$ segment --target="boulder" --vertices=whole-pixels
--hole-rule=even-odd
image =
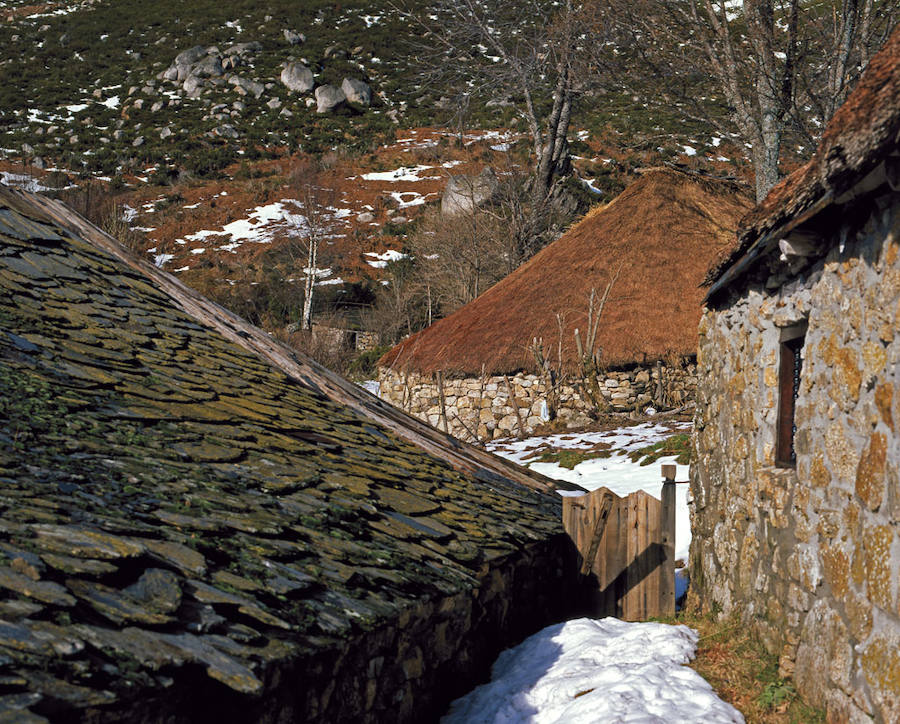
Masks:
[[[190,74],[185,80],[183,84],[183,88],[185,92],[189,97],[194,98],[198,97],[204,86],[205,85],[203,80]]]
[[[190,74],[197,77],[206,78],[220,77],[225,74],[222,62],[222,57],[218,55],[208,55],[191,68]]]
[[[341,89],[349,102],[359,105],[368,106],[371,104],[371,90],[368,84],[362,81],[348,78],[344,78],[342,84]]]
[[[305,93],[313,90],[314,82],[312,71],[306,66],[299,62],[289,62],[282,71],[280,78],[281,82],[290,90],[296,92]]]
[[[302,34],[290,29],[284,29],[283,34],[286,41],[291,45],[302,45],[305,41],[305,36]]]
[[[363,212],[357,215],[357,220],[361,223],[370,223],[375,221],[375,215],[370,212]]]
[[[219,137],[235,139],[239,138],[240,134],[231,124],[223,124],[213,130],[213,133]]]
[[[208,54],[207,48],[201,45],[197,45],[187,50],[181,52],[176,57],[173,65],[178,66],[190,66],[192,65]]]
[[[469,213],[479,206],[491,200],[499,189],[499,182],[491,167],[485,167],[478,176],[468,175],[451,176],[443,193],[441,203],[442,214],[449,215],[461,213]]]
[[[323,55],[325,59],[333,58],[342,58],[346,59],[349,55],[348,51],[342,48],[338,44],[330,45],[324,50]]]
[[[315,89],[315,96],[317,104],[317,112],[321,114],[330,112],[347,101],[343,91],[335,86],[331,85],[323,85]]]
[[[266,89],[262,84],[240,76],[234,75],[229,78],[228,82],[235,86],[235,90],[241,95],[252,95],[258,99]]]
[[[238,43],[231,45],[223,51],[223,55],[228,56],[239,56],[258,53],[264,48],[261,43],[257,41],[249,41],[251,42]]]

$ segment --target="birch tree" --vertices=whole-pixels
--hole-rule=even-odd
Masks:
[[[457,108],[467,108],[474,96],[481,99],[509,99],[528,132],[531,144],[531,200],[534,213],[539,214],[549,200],[555,180],[569,172],[570,162],[567,135],[575,103],[595,77],[585,66],[586,45],[595,41],[600,27],[596,13],[574,0],[559,2],[536,0],[512,3],[501,0],[438,0],[424,13],[405,11],[406,18],[421,32],[422,38],[413,48],[424,84],[435,82],[458,89]]]
[[[322,247],[331,231],[332,219],[329,209],[334,196],[334,191],[323,186],[320,171],[311,161],[296,167],[291,174],[291,184],[302,209],[302,215],[295,216],[292,220],[290,251],[294,265],[303,264],[304,284],[303,302],[300,321],[302,329],[308,330],[312,329],[313,308],[315,293],[315,287],[319,274],[318,266],[322,252]]]
[[[754,172],[757,201],[762,199],[781,177],[780,163],[786,134],[794,135],[811,150],[826,123],[845,99],[851,87],[898,19],[898,0],[599,0],[607,16],[615,19],[616,43],[600,49],[607,75],[629,91],[638,91],[646,102],[667,104],[719,127],[723,134],[735,131],[747,149]],[[709,92],[703,91],[707,70],[726,112],[719,118],[710,113]]]

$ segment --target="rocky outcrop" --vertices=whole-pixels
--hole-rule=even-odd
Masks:
[[[451,176],[446,186],[441,199],[441,210],[443,214],[448,215],[463,213],[470,213],[478,207],[490,201],[499,189],[499,182],[493,170],[489,167],[485,167],[477,176],[469,175],[461,175]]]
[[[331,85],[323,85],[315,89],[315,97],[317,105],[317,113],[322,114],[331,112],[345,103],[347,99],[343,91],[335,86]]]
[[[356,79],[344,78],[342,84],[341,89],[348,101],[354,104],[368,107],[371,103],[371,90],[368,84],[362,81]]]
[[[265,85],[241,76],[233,75],[228,78],[228,83],[234,86],[236,92],[240,95],[251,95],[259,99],[265,90]]]
[[[290,62],[284,68],[280,76],[281,82],[291,91],[301,93],[306,93],[310,91],[314,88],[314,80],[312,71],[302,63],[298,62]]]
[[[291,106],[291,97],[277,94],[276,85],[264,78],[247,76],[253,71],[252,57],[265,49],[257,40],[229,45],[223,52],[216,46],[195,46],[179,53],[169,67],[157,75],[158,79],[174,83],[178,91],[191,99],[200,99],[205,105],[213,105],[215,97],[230,86],[239,95],[260,99],[268,88],[275,95],[266,100],[266,107],[280,112],[283,117],[290,117],[299,109]],[[315,104],[319,114],[331,113],[348,102],[358,109],[364,109],[372,104],[372,90],[363,80],[344,78],[342,86],[324,85],[315,90],[315,99],[306,99],[305,108]],[[278,81],[291,94],[305,94],[313,91],[315,87],[314,74],[305,61],[291,59],[284,63]],[[284,30],[286,42],[296,45],[306,41],[302,35],[292,30]],[[123,108],[139,108],[145,99],[137,98]],[[142,90],[152,96],[158,96],[159,92],[150,86]],[[214,117],[218,120],[225,120],[224,116],[213,113],[204,118]],[[156,100],[154,107],[163,101]],[[129,95],[138,89],[133,87]]]

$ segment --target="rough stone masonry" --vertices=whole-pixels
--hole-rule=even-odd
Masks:
[[[799,276],[785,273],[730,289],[731,298],[706,310],[700,324],[695,450],[691,476],[693,539],[691,553],[692,584],[708,602],[751,623],[773,651],[779,652],[782,673],[793,674],[803,698],[827,707],[829,721],[900,721],[900,537],[900,397],[898,393],[900,356],[900,205],[897,193],[889,190],[871,202],[871,214],[862,222],[844,221],[820,247],[831,250]],[[808,322],[795,415],[796,468],[775,466],[779,333],[784,327],[802,321]]]

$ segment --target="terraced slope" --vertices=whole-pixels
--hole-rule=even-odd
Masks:
[[[219,715],[256,722],[292,715],[300,720],[407,720],[432,713],[479,675],[494,651],[561,613],[564,544],[556,496],[518,485],[494,472],[465,473],[334,399],[346,395],[339,383],[315,391],[184,311],[148,277],[51,220],[30,197],[0,189],[0,545],[0,714],[27,722],[41,717],[149,721]],[[529,606],[511,606],[510,599],[526,596]],[[240,328],[234,338],[251,337],[257,331]]]

